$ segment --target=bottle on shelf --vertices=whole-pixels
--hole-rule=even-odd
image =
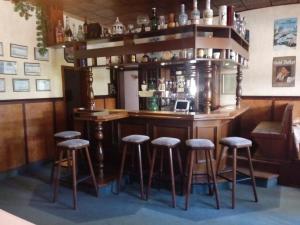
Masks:
[[[76,41],[77,39],[77,35],[76,28],[75,24],[72,24],[72,41]]]
[[[64,38],[65,42],[69,42],[73,40],[72,39],[73,35],[70,27],[69,19],[70,18],[66,17],[66,24],[64,34]]]
[[[234,24],[234,6],[230,5],[228,6],[227,7],[227,26],[233,26]]]
[[[152,8],[152,15],[150,19],[151,29],[153,31],[158,30],[158,19],[156,13],[156,8]]]
[[[191,12],[191,20],[192,24],[199,25],[200,25],[200,11],[198,9],[197,4],[197,0],[193,0],[193,10]]]
[[[188,16],[185,11],[185,5],[183,4],[181,4],[181,11],[178,17],[178,22],[180,27],[181,26],[187,25],[188,20]]]
[[[61,20],[58,20],[58,23],[56,27],[56,34],[55,32],[56,36],[56,43],[60,43],[64,42],[64,30]]]
[[[85,20],[83,25],[83,29],[84,39],[87,40],[88,38],[88,28],[87,17],[85,17]]]
[[[175,17],[174,13],[170,13],[169,15],[168,22],[168,28],[174,28],[176,25],[175,21]]]
[[[227,24],[227,6],[225,5],[221,5],[219,8],[219,25],[221,25],[226,26]]]
[[[83,34],[83,29],[82,25],[80,25],[78,26],[77,39],[79,41],[84,41],[85,39],[84,32]]]
[[[203,18],[205,26],[206,25],[212,25],[213,23],[213,10],[211,8],[211,2],[210,0],[206,0],[206,8],[203,13]]]

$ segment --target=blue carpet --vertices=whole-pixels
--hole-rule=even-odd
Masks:
[[[65,225],[69,224],[102,225],[139,225],[143,224],[148,225],[164,225],[168,224],[172,225],[181,224],[188,225],[203,224],[242,225],[246,224],[267,225],[300,225],[300,189],[278,186],[271,188],[258,188],[259,199],[258,203],[253,202],[253,198],[251,186],[245,185],[238,185],[237,200],[236,209],[231,210],[231,194],[230,190],[221,190],[221,210],[215,209],[215,198],[204,194],[192,194],[190,208],[187,212],[183,210],[184,200],[183,196],[177,196],[177,208],[171,208],[171,194],[166,190],[160,190],[152,189],[151,195],[149,201],[143,201],[138,198],[139,190],[138,185],[127,185],[119,195],[112,194],[108,191],[101,191],[100,196],[97,198],[91,193],[83,191],[78,191],[78,210],[72,210],[72,190],[61,185],[57,203],[52,203],[52,187],[46,182],[48,178],[41,172],[38,176],[20,175],[0,181],[0,208],[20,217],[37,224],[53,225],[58,224]]]

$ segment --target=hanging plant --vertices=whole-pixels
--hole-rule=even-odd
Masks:
[[[13,0],[11,1],[15,4],[14,11],[19,13],[20,16],[25,18],[25,20],[28,20],[33,14],[33,13],[35,9],[36,19],[36,27],[37,47],[39,48],[39,52],[41,55],[45,55],[48,51],[46,47],[47,45],[47,17],[45,11],[42,6],[43,5],[38,5],[35,7],[33,6],[25,0]]]
[[[15,4],[14,9],[14,11],[19,13],[20,16],[25,18],[25,20],[27,20],[31,17],[34,10],[34,7],[30,4],[27,2],[23,0],[13,0],[11,1]]]

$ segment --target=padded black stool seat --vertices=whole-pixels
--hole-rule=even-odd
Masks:
[[[81,136],[81,133],[77,131],[64,131],[56,133],[54,135],[55,138],[68,139],[72,139],[77,138]]]
[[[220,144],[223,145],[227,146],[231,148],[242,148],[251,147],[252,145],[252,141],[248,139],[240,137],[227,137],[225,138],[224,138],[220,140]]]
[[[121,164],[118,182],[117,193],[121,192],[120,191],[121,180],[123,175],[126,157],[128,146],[128,144],[136,145],[137,146],[138,156],[139,169],[140,181],[140,189],[141,199],[145,199],[144,194],[144,187],[143,174],[142,157],[141,148],[141,144],[145,143],[150,139],[148,136],[144,135],[134,134],[135,135],[131,135],[121,138],[124,143],[124,148],[123,148]],[[150,165],[150,156],[149,147],[147,143],[147,152],[149,163],[149,167]],[[132,169],[134,166],[134,156],[132,159]]]
[[[173,150],[175,147],[177,155],[179,166],[180,173],[181,177],[183,174],[182,163],[180,154],[178,146],[180,144],[180,140],[176,138],[168,137],[161,137],[155,139],[151,142],[153,146],[153,153],[151,163],[150,172],[147,191],[147,199],[148,199],[150,192],[153,174],[154,169],[157,150],[161,150],[160,163],[160,177],[162,176],[164,151],[168,151],[170,170],[169,168],[172,185],[172,205],[175,209],[176,205],[176,197],[174,172],[173,163]]]
[[[207,183],[209,188],[209,192],[211,193],[211,189],[210,184],[211,184],[210,179],[212,177],[215,195],[216,197],[216,201],[217,209],[221,208],[220,207],[219,198],[219,194],[217,186],[216,175],[213,164],[212,159],[213,159],[212,152],[215,148],[214,143],[207,139],[190,139],[186,141],[187,148],[188,146],[187,167],[188,177],[186,185],[185,202],[185,209],[187,210],[189,206],[189,201],[191,189],[192,182],[193,170],[195,158],[195,153],[198,151],[203,151],[205,155],[206,163],[206,173],[196,174],[194,175],[203,175],[207,176]],[[208,165],[210,165],[210,169],[209,167]]]
[[[247,176],[248,177],[241,180],[251,179],[253,192],[254,194],[255,202],[259,201],[258,200],[256,189],[256,185],[253,168],[251,156],[250,148],[252,145],[252,141],[244,138],[238,137],[227,137],[222,139],[221,139],[219,143],[223,146],[222,147],[218,160],[217,167],[217,175],[231,182],[232,184],[232,208],[235,208],[235,200],[236,186],[237,178],[236,173],[242,174]],[[249,166],[250,177],[247,175],[237,170],[237,150],[242,150],[244,149],[247,151],[247,155]],[[232,170],[226,170],[220,171],[220,167],[221,161],[222,160],[225,149],[231,149],[232,151]],[[232,172],[232,179],[231,179],[224,175],[222,175],[229,172]]]
[[[68,165],[70,167],[72,163],[72,170],[73,192],[73,208],[76,209],[77,207],[77,184],[89,178],[92,178],[93,184],[96,192],[96,196],[98,196],[98,187],[92,165],[88,149],[89,143],[89,141],[81,139],[69,139],[71,140],[64,141],[57,144],[59,152],[59,159],[57,163],[57,171],[55,175],[54,176],[54,191],[53,202],[55,202],[58,194],[59,181],[60,177],[61,163],[64,159],[63,158],[64,151],[68,152],[67,153],[67,157]],[[83,150],[84,150],[86,157],[89,170],[90,174],[89,176],[77,180],[77,161],[76,152]],[[69,156],[72,155],[71,157]]]

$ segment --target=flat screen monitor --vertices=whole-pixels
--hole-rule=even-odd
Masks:
[[[174,111],[177,112],[187,112],[189,111],[190,101],[186,100],[177,100],[175,104]]]

